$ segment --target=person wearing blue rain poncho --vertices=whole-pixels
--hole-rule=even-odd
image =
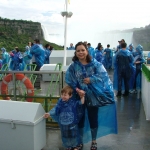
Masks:
[[[10,56],[7,52],[5,48],[3,48],[5,47],[1,48],[2,52],[2,66],[4,66],[3,68],[1,69],[3,70],[7,69],[8,61],[9,63]],[[5,66],[3,65],[7,65]]]
[[[60,97],[55,107],[51,109],[49,113],[45,113],[44,116],[44,118],[52,117],[56,122],[58,122],[61,132],[62,141],[64,146],[66,149],[67,150],[79,150],[78,139],[79,135],[79,131],[78,124],[83,114],[82,110],[82,104],[84,104],[84,97],[81,98],[81,100],[77,100],[73,99],[72,98],[73,89],[69,86],[65,86],[61,91],[61,99]],[[80,89],[76,89],[77,91]]]
[[[128,50],[133,54],[135,52],[133,44],[132,43],[128,46]]]
[[[78,143],[82,149],[84,143],[91,141],[91,150],[96,150],[97,146],[96,139],[103,136],[110,134],[116,134],[117,132],[117,126],[116,107],[112,85],[112,82],[111,82],[107,73],[103,65],[94,59],[92,59],[88,52],[88,50],[86,46],[83,42],[78,42],[75,47],[75,53],[73,59],[72,57],[73,62],[69,67],[66,72],[65,80],[67,84],[73,88],[74,92],[73,96],[76,100],[79,94],[81,98],[83,96],[85,91],[85,103],[83,108],[84,112],[84,114],[80,121],[78,125],[80,133],[80,135]],[[75,88],[79,88],[81,90],[76,92]]]
[[[0,58],[0,70],[2,67],[2,60]]]
[[[49,64],[50,62],[49,63],[49,58],[51,53],[50,46],[51,45],[47,44],[45,46],[45,59],[44,64]]]
[[[73,43],[70,43],[70,47],[66,50],[75,50],[75,46],[74,48]]]
[[[150,64],[150,51],[148,54],[147,60],[147,64]]]
[[[35,65],[36,65],[35,71],[39,71],[42,66],[43,66],[45,59],[45,51],[42,45],[41,43],[40,45],[40,41],[39,39],[35,39],[34,42],[35,43],[31,46],[30,51],[30,58],[32,58],[32,64]],[[41,76],[40,74],[36,74],[37,76],[35,83],[35,86],[33,86],[37,89],[41,89],[40,76]]]
[[[132,75],[129,81],[129,93],[132,93],[133,89],[133,87],[135,76],[135,67],[133,63],[132,71]],[[133,55],[133,54],[135,51],[133,44],[131,43],[128,47],[127,49],[129,50],[132,55]]]
[[[31,61],[30,54],[30,50],[29,46],[26,46],[25,48],[25,52],[23,54],[23,59],[26,66],[25,68],[29,71],[30,69],[30,65],[29,67],[30,63],[30,59]]]
[[[136,70],[135,68],[136,72],[135,70],[135,77],[133,87],[133,91],[129,92],[132,93],[137,93],[137,90],[139,90],[140,92],[141,88],[141,72],[142,64],[146,62],[143,55],[143,47],[139,44],[136,48],[136,50],[133,54],[134,58],[134,62],[133,62],[135,66]]]
[[[98,45],[97,50],[95,53],[95,58],[98,62],[102,63],[104,58],[103,57],[103,51],[102,53],[103,48],[102,45]]]
[[[90,43],[87,44],[89,55],[93,58],[95,58],[95,51],[93,47],[92,47]]]
[[[23,71],[25,66],[25,64],[23,60],[23,56],[22,56],[21,52],[20,52],[18,47],[15,47],[15,51],[14,49],[10,54],[11,61],[10,62],[10,67],[9,65],[10,70],[15,71]]]
[[[112,67],[112,56],[113,54],[111,48],[110,50],[110,45],[108,44],[106,49],[104,51],[104,59],[103,64],[106,69],[111,69]]]
[[[35,39],[34,41],[35,43],[31,46],[30,51],[30,55],[31,59],[33,56],[35,60],[36,61],[32,64],[36,64],[37,66],[35,70],[35,71],[39,71],[42,66],[43,66],[45,59],[45,52],[43,47],[40,43],[39,39]]]
[[[121,94],[123,84],[124,82],[125,92],[123,95],[124,96],[128,96],[129,92],[129,81],[132,75],[133,71],[133,57],[132,55],[126,47],[126,43],[121,43],[121,47],[122,47],[118,53],[116,55],[114,61],[114,69],[115,67],[114,74],[114,85],[116,81],[118,88],[118,92],[116,96],[121,96],[122,92]]]

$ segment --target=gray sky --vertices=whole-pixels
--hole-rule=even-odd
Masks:
[[[144,0],[140,1],[136,0],[128,0],[124,1],[116,0],[70,0],[70,4],[68,6],[68,11],[73,11],[73,16],[68,19],[68,37],[74,36],[83,38],[88,33],[89,36],[93,36],[98,33],[105,31],[116,30],[121,30],[128,29],[136,27],[138,28],[150,24],[150,11],[149,7],[150,1],[148,0]],[[62,11],[64,11],[65,5],[65,0],[7,0],[0,0],[0,16],[4,18],[15,19],[19,19],[35,21],[39,22],[47,28],[48,33],[53,34],[59,34],[63,35],[64,31],[64,20],[60,13]]]

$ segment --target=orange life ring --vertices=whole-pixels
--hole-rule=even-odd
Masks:
[[[34,96],[34,88],[29,78],[28,78],[23,74],[15,74],[16,80],[18,80],[22,81],[25,85],[27,89],[27,95],[30,96]],[[8,95],[8,83],[13,80],[13,78],[12,74],[9,74],[3,78],[1,86],[1,94],[4,95]],[[26,99],[28,102],[32,102],[33,100],[33,98],[28,98]],[[4,100],[10,100],[10,97],[5,97],[7,96],[3,97]]]

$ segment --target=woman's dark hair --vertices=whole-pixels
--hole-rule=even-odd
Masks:
[[[31,42],[31,46],[35,45],[33,44],[35,43]]]
[[[86,44],[82,42],[78,42],[75,46],[75,51],[77,48],[78,46],[83,45],[86,50],[88,51]],[[89,52],[87,56],[86,55],[86,60],[88,63],[91,62],[91,55],[90,57]],[[76,51],[74,53],[73,59],[72,57],[72,61],[76,61],[79,60],[77,56],[76,55]]]
[[[99,44],[97,48],[99,51],[100,49],[100,48],[104,47],[100,44]]]
[[[46,50],[50,45],[48,44],[46,44],[45,46]]]
[[[109,43],[108,45],[107,43],[107,47],[110,47]]]
[[[53,46],[50,46],[50,51],[53,50]]]

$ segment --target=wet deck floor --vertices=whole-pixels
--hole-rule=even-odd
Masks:
[[[138,94],[131,94],[127,97],[116,98],[117,109],[118,121],[118,134],[116,135],[110,135],[97,139],[98,149],[99,150],[150,150],[150,121],[146,121],[145,114],[140,93],[136,93]],[[45,150],[65,150],[62,145],[60,135],[60,131],[52,128],[48,128],[46,129],[47,133],[47,141],[46,146],[42,149]],[[92,143],[87,143],[86,145],[85,143],[83,150],[90,150],[90,144]],[[110,79],[112,77],[111,73],[110,75]]]

